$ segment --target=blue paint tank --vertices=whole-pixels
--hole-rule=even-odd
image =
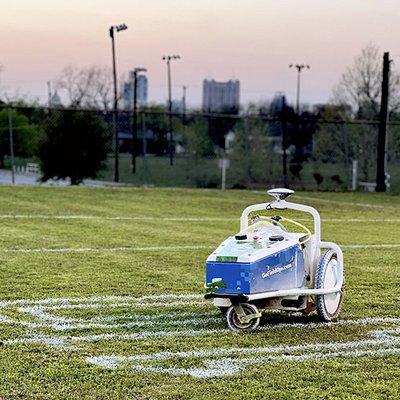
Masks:
[[[208,261],[206,264],[206,282],[207,286],[214,282],[221,280],[227,287],[218,289],[217,293],[224,294],[253,294],[276,290],[297,288],[306,286],[305,277],[305,268],[304,255],[299,245],[294,245],[251,263],[235,262],[228,262]]]

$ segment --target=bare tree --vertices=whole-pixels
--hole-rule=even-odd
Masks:
[[[112,101],[112,74],[110,69],[106,67],[94,66],[83,68],[79,68],[72,66],[67,66],[62,72],[56,83],[58,89],[65,92],[68,99],[69,106],[74,107],[83,107],[107,110],[111,109]]]
[[[111,69],[106,67],[93,67],[93,76],[94,74],[92,97],[91,102],[94,108],[101,108],[107,110],[111,109],[113,101],[112,76]]]
[[[360,55],[355,58],[353,64],[348,67],[342,75],[339,82],[333,91],[333,102],[337,104],[346,105],[350,105],[353,111],[361,117],[366,118],[375,118],[379,115],[381,91],[382,71],[382,53],[378,47],[371,42],[363,48]],[[399,95],[400,91],[400,76],[392,67],[390,78],[390,107],[391,111],[397,111],[400,107]]]

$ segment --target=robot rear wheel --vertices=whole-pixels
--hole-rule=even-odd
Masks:
[[[252,315],[251,319],[247,321],[243,321],[237,312],[237,307],[233,306],[229,307],[226,313],[226,317],[228,326],[230,330],[237,332],[244,331],[250,331],[255,330],[258,326],[260,322],[260,317],[261,315],[258,309],[254,304],[246,303],[241,303],[240,306],[244,313],[244,317]]]
[[[334,287],[339,278],[338,274],[340,273],[338,266],[337,255],[333,250],[328,250],[320,257],[316,271],[315,288],[320,289],[325,288]],[[316,296],[316,307],[318,315],[323,321],[331,321],[337,319],[341,311],[344,295],[344,284],[340,292]]]

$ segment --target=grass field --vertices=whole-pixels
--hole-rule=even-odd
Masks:
[[[212,306],[202,300],[204,277],[204,262],[211,249],[237,230],[241,211],[246,205],[266,201],[266,195],[260,192],[197,190],[118,188],[97,189],[80,188],[0,187],[0,399],[54,398],[59,399],[98,398],[167,399],[400,399],[400,290],[400,197],[374,194],[298,193],[292,200],[317,207],[323,219],[323,239],[336,241],[343,247],[346,266],[346,296],[340,323],[320,325],[314,317],[274,315],[265,318],[260,329],[253,333],[235,334],[227,331],[224,320]]]

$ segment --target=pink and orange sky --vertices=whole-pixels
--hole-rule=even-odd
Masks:
[[[166,98],[166,69],[160,58],[164,54],[180,54],[183,58],[173,64],[173,93],[175,98],[181,97],[182,85],[188,85],[188,104],[197,106],[201,100],[201,83],[204,78],[214,78],[218,80],[239,79],[241,83],[241,98],[243,103],[270,99],[276,91],[283,91],[293,103],[295,95],[295,71],[288,68],[288,64],[301,62],[311,64],[311,70],[304,72],[302,83],[302,101],[310,103],[328,100],[332,88],[345,68],[368,42],[376,43],[383,51],[390,51],[396,63],[400,61],[400,28],[400,0],[140,0],[15,0],[2,3],[0,17],[0,62],[5,68],[0,74],[1,87],[11,93],[18,90],[45,101],[47,80],[55,80],[64,66],[112,65],[108,27],[112,24],[126,23],[130,29],[117,35],[118,72],[123,73],[136,66],[148,67],[150,101],[164,102]]]

